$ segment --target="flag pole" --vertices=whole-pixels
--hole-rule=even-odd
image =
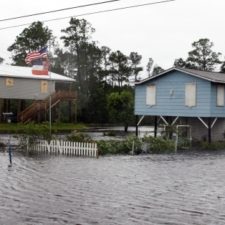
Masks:
[[[48,62],[48,70],[50,81],[50,85],[51,83],[50,87],[50,91],[49,104],[49,132],[50,138],[51,140],[52,130],[52,112],[51,110],[52,106],[51,108],[52,102],[52,91],[51,93],[52,87],[52,81],[51,72],[49,68],[50,68],[49,58],[47,58]],[[50,50],[50,41],[49,43],[49,52]]]
[[[49,134],[51,139],[52,129],[52,117],[51,108],[52,102],[52,98],[51,93],[52,95],[51,90],[52,86],[51,73],[51,72],[49,72],[50,83],[51,85],[50,91],[49,106]]]

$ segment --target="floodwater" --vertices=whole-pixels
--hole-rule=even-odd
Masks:
[[[169,155],[111,156],[95,159],[44,155],[34,156],[23,156],[18,154],[14,155],[12,168],[8,168],[8,153],[0,153],[0,225],[36,225],[40,224],[53,225],[57,224],[102,225],[145,225],[149,224],[186,225],[225,225],[225,151],[218,152],[190,153],[181,153]]]

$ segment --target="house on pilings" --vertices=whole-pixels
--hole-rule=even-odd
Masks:
[[[32,121],[38,122],[47,121],[49,120],[49,112],[51,108],[52,121],[61,121],[61,104],[63,104],[66,109],[67,114],[66,116],[70,122],[74,122],[76,117],[75,113],[77,96],[73,84],[75,80],[71,78],[51,72],[47,75],[33,75],[30,67],[24,67],[5,65],[0,65],[0,122],[5,122],[10,116],[10,120],[24,123]]]
[[[224,98],[225,80],[225,74],[221,73],[201,71],[189,69],[171,68],[157,75],[148,78],[136,83],[135,88],[135,114],[138,118],[136,131],[138,134],[138,126],[143,125],[143,117],[152,117],[152,121],[154,121],[154,134],[157,135],[157,129],[159,124],[164,124],[164,126],[172,126],[176,127],[183,126],[190,127],[192,138],[196,140],[208,140],[208,142],[220,140],[225,140],[225,102]]]

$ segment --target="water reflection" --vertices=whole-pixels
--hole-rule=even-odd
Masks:
[[[173,155],[118,156],[112,157],[102,157],[95,159],[44,156],[40,155],[31,157],[19,155],[14,155],[12,168],[8,170],[8,155],[0,152],[0,224],[8,225],[15,224],[93,224],[119,224],[123,225],[150,224],[171,224],[175,225],[206,224],[225,224],[225,175],[224,171],[225,157],[225,151],[210,153],[185,153]]]

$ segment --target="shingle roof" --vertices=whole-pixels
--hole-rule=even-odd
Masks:
[[[177,71],[185,73],[189,75],[193,76],[216,83],[225,83],[225,75],[224,73],[212,72],[203,71],[191,69],[187,69],[174,67],[154,76],[148,78],[136,83],[136,85],[144,83],[148,81],[156,78],[166,74],[173,71]]]
[[[32,68],[30,67],[12,66],[10,65],[0,65],[0,77],[11,77],[18,78],[37,79],[44,79],[49,80],[62,81],[73,82],[74,80],[74,79],[58,74],[51,72],[49,72],[49,75],[33,75],[32,72]]]

